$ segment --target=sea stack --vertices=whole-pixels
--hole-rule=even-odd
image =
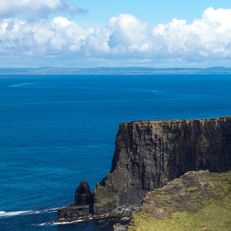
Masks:
[[[208,170],[212,172],[223,172],[231,170],[231,117],[225,117],[221,118],[207,119],[185,120],[155,121],[139,121],[121,124],[118,131],[115,144],[115,150],[110,173],[94,188],[92,204],[94,217],[124,216],[139,205],[147,192],[164,185],[168,182],[183,175],[185,173],[189,171]],[[68,220],[76,220],[76,213],[68,213]],[[59,213],[58,220],[65,220],[64,216],[59,215],[63,213]]]
[[[81,182],[78,187],[75,194],[75,203],[68,206],[62,209],[59,209],[58,212],[58,220],[61,221],[71,221],[81,219],[87,220],[92,213],[93,203],[93,198],[89,185],[85,182]]]
[[[81,206],[90,205],[92,204],[92,196],[89,185],[85,182],[81,182],[79,186],[76,191],[75,196],[75,205]]]

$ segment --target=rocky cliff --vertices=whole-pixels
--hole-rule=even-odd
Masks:
[[[230,231],[231,223],[231,172],[221,173],[210,173],[207,171],[199,171],[197,172],[189,172],[179,178],[168,183],[163,187],[147,193],[142,204],[140,212],[132,212],[132,219],[129,226],[129,231],[136,231],[140,230],[145,231],[157,231],[161,230],[168,231],[183,231],[187,230],[194,231],[202,230],[206,231]]]
[[[93,193],[93,202],[92,200],[93,213],[95,217],[113,216],[117,214],[124,214],[129,213],[130,209],[139,205],[147,192],[164,185],[169,181],[174,179],[189,171],[198,170],[207,170],[215,172],[221,172],[231,170],[231,117],[196,120],[151,121],[140,121],[121,124],[116,138],[115,151],[110,172],[96,187]]]
[[[103,214],[111,212],[117,208],[117,211],[130,206],[139,204],[146,192],[162,186],[171,180],[183,175],[185,172],[195,170],[203,170],[207,169],[214,172],[223,172],[231,169],[231,117],[213,119],[191,120],[157,121],[141,121],[121,124],[117,135],[115,153],[113,158],[111,171],[108,175],[102,182],[98,184],[94,191],[94,214]]]

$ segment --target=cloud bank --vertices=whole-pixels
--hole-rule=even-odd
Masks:
[[[47,16],[51,13],[57,12],[82,13],[85,11],[84,10],[79,8],[73,4],[67,1],[63,0],[12,0],[8,1],[4,0],[0,0],[0,17],[13,17],[21,15],[26,16],[33,17],[31,18],[38,17],[45,17]]]
[[[82,26],[77,22],[61,16],[50,19],[42,19],[35,21],[27,21],[16,18],[7,18],[0,20],[0,57],[14,56],[29,57],[33,58],[46,56],[55,57],[69,57],[72,61],[79,58],[85,59],[106,60],[111,60],[113,66],[113,59],[118,64],[126,62],[128,66],[132,63],[137,63],[136,65],[163,63],[174,66],[177,61],[179,65],[194,63],[198,66],[202,63],[208,64],[213,62],[219,65],[226,64],[231,57],[231,9],[220,9],[208,8],[202,13],[201,17],[191,22],[185,20],[173,19],[167,23],[154,26],[147,23],[129,14],[123,14],[110,18],[107,24],[103,27],[90,27]],[[63,1],[55,0],[46,1],[40,0],[32,7],[44,7],[50,10],[59,8]],[[4,6],[0,1],[0,12],[10,13],[9,6]],[[25,0],[25,4],[30,5],[31,0]],[[94,65],[103,65],[101,62]]]

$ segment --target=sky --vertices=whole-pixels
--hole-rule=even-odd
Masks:
[[[122,66],[161,67],[194,67],[231,66],[231,0],[197,0],[193,1],[177,0],[163,0],[159,1],[147,0],[60,0],[0,0],[0,67],[118,67]]]

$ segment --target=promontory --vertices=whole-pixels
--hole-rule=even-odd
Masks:
[[[58,211],[58,221],[70,221],[92,217],[97,219],[111,217],[129,216],[132,210],[137,210],[148,192],[166,185],[168,182],[180,177],[189,171],[193,171],[206,170],[219,173],[231,170],[231,117],[224,117],[220,118],[185,120],[153,121],[139,121],[121,124],[116,137],[115,148],[111,169],[109,173],[97,186],[91,194],[88,184],[86,182],[82,182],[76,192],[76,198],[74,203]]]

